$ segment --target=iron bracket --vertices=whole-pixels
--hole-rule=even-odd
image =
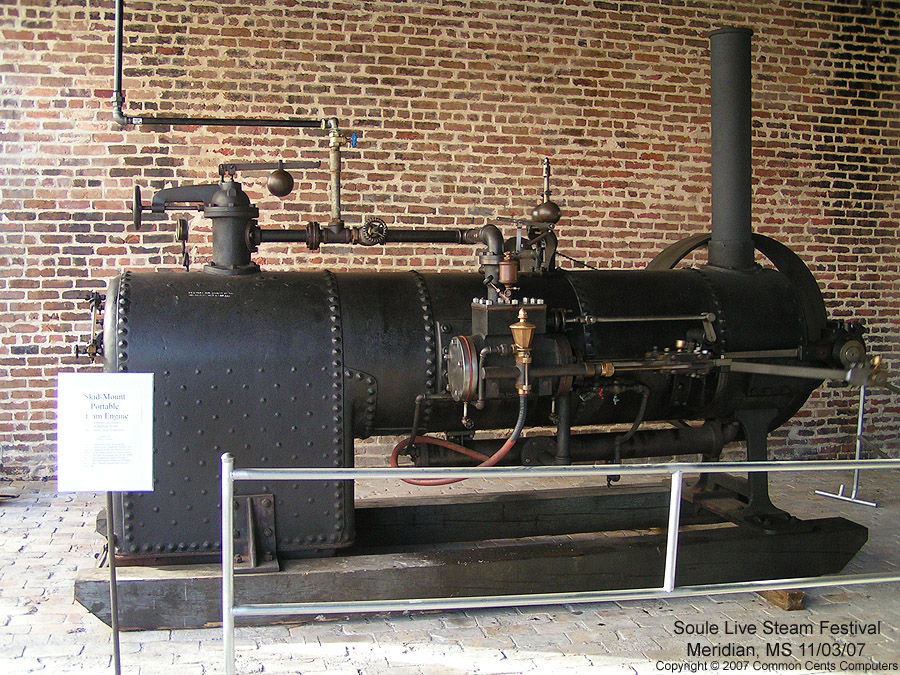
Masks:
[[[234,541],[234,567],[236,573],[253,573],[276,572],[280,570],[276,546],[274,497],[268,494],[261,495],[243,495],[234,497],[235,528],[233,533]]]

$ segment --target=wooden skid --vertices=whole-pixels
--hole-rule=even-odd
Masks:
[[[451,541],[472,515],[469,501],[455,517],[452,503],[430,504],[417,514],[415,506],[380,506],[360,517],[378,531],[377,536],[364,536],[362,544],[336,557],[285,561],[282,572],[239,576],[236,580],[236,604],[339,601],[514,594],[658,587],[662,582],[666,533],[644,522],[638,528],[548,535],[544,518],[520,515],[518,529],[538,533],[510,538]],[[795,530],[772,534],[727,523],[709,524],[691,522],[690,516],[680,534],[677,582],[684,585],[831,574],[840,571],[866,541],[867,529],[839,517],[805,522]],[[124,630],[203,627],[220,624],[221,572],[216,564],[185,567],[153,568],[139,567],[119,568],[120,625]],[[108,570],[99,569],[82,572],[76,581],[75,599],[108,624]],[[543,506],[558,514],[583,509],[595,496],[583,494],[573,499],[549,498]],[[637,497],[621,494],[616,497],[623,509]],[[668,495],[663,491],[655,498],[638,497],[646,504]],[[261,618],[256,624],[278,623],[278,618]],[[411,530],[418,533],[404,541],[403,533]],[[480,526],[472,525],[467,530],[482,534]],[[586,524],[592,520],[582,510]]]

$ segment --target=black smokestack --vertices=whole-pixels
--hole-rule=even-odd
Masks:
[[[712,212],[712,234],[709,246],[709,265],[718,267],[738,270],[752,268],[754,264],[754,249],[751,234],[752,177],[751,172],[751,63],[750,56],[751,30],[740,28],[723,28],[710,32],[711,62]]]

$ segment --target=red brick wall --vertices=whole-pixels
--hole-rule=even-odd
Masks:
[[[351,226],[374,214],[400,226],[477,226],[496,216],[523,216],[535,204],[541,186],[539,158],[553,157],[554,197],[563,208],[561,253],[599,267],[640,268],[667,244],[709,227],[709,30],[726,24],[754,28],[754,228],[787,243],[809,264],[823,289],[832,316],[866,319],[871,348],[900,370],[900,254],[897,231],[900,220],[900,2],[639,2],[424,0],[368,2],[261,0],[202,2],[129,0],[126,20],[125,109],[131,115],[180,112],[193,115],[339,117],[344,127],[360,132],[359,148],[345,153],[344,215]],[[222,160],[327,159],[322,132],[221,128],[121,129],[112,121],[113,7],[111,0],[6,0],[0,11],[0,476],[50,476],[54,471],[54,383],[57,372],[79,369],[71,349],[90,330],[81,294],[100,289],[123,268],[169,268],[181,262],[168,219],[140,232],[131,231],[128,204],[135,183],[148,195],[171,182],[211,182]],[[257,259],[268,267],[302,268],[475,266],[470,252],[416,247],[361,250],[335,247],[314,255],[299,245],[267,245]],[[846,453],[855,418],[855,397],[845,387],[825,387],[776,438],[779,454]],[[245,186],[262,210],[262,226],[298,226],[310,219],[327,220],[326,172],[311,171],[283,203],[263,191],[264,176],[246,177]],[[900,401],[881,392],[872,398],[880,443],[897,451]],[[190,245],[195,261],[209,254],[203,222],[193,217]]]

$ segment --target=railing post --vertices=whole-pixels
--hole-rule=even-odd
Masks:
[[[844,495],[844,483],[841,484],[837,493],[833,493],[822,490],[815,490],[815,494],[856,504],[877,508],[877,504],[871,501],[863,500],[858,498],[860,472],[859,464],[854,469],[851,493],[849,497]],[[855,448],[855,460],[857,464],[861,459],[863,443],[876,451],[880,450],[864,437],[866,395],[867,389],[864,384],[860,389],[860,393]]]
[[[225,655],[225,675],[235,675],[234,616],[233,612],[234,602],[234,583],[233,528],[233,478],[232,474],[234,462],[233,456],[229,453],[221,455],[221,479],[222,487],[221,491],[222,501],[221,507],[222,519],[222,618],[223,644]]]
[[[679,470],[672,473],[671,478],[671,485],[667,541],[663,591],[670,594],[675,588],[675,572],[677,559],[678,533],[680,522],[680,513],[683,478],[683,472]]]
[[[108,491],[106,495],[107,521],[107,556],[110,580],[110,604],[113,656],[113,663],[114,675],[121,675],[120,638],[116,562],[115,557],[116,553],[115,516],[113,502],[113,493]]]

